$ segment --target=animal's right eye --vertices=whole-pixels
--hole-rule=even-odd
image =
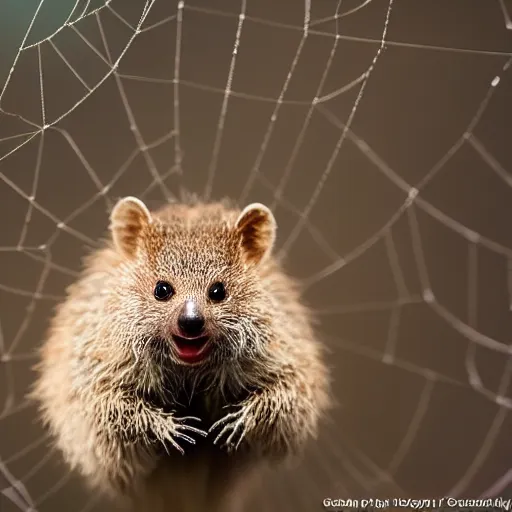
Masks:
[[[161,301],[165,301],[170,299],[174,293],[174,289],[173,289],[172,285],[167,282],[163,281],[159,281],[156,285],[154,291],[154,295],[157,300]]]

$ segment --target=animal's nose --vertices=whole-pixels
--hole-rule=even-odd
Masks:
[[[178,325],[182,334],[186,337],[192,338],[200,336],[202,334],[205,324],[205,320],[200,310],[195,302],[188,300],[185,304],[178,318]]]

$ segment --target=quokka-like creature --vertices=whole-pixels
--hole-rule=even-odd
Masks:
[[[204,204],[195,198],[151,212],[141,200],[128,196],[117,203],[111,214],[110,236],[102,248],[87,257],[82,274],[68,290],[67,298],[59,305],[42,348],[37,379],[31,395],[38,401],[42,418],[67,462],[84,476],[89,484],[135,510],[189,512],[241,510],[248,486],[268,462],[281,462],[301,453],[308,439],[316,436],[319,422],[330,406],[330,377],[308,308],[302,303],[297,283],[284,272],[272,253],[276,234],[276,222],[269,208],[255,202],[241,210],[225,202]]]

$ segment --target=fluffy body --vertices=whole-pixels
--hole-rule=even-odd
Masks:
[[[309,309],[302,304],[296,282],[285,274],[271,254],[252,265],[236,225],[242,211],[225,202],[212,204],[191,201],[183,204],[172,204],[152,213],[149,224],[133,230],[128,216],[125,238],[137,249],[130,258],[111,241],[106,241],[103,248],[88,256],[79,279],[69,288],[66,300],[58,307],[43,347],[32,397],[39,402],[42,417],[69,465],[79,470],[93,488],[102,490],[137,510],[210,511],[240,510],[239,500],[249,481],[270,461],[280,462],[301,453],[309,437],[316,437],[319,421],[329,406],[329,376],[315,332]],[[191,297],[201,305],[213,347],[206,359],[198,364],[182,364],[173,350],[170,333],[176,322],[178,306]],[[169,302],[157,302],[152,292],[158,279],[171,282],[176,293]],[[207,288],[218,280],[225,283],[229,297],[219,304],[208,301]]]

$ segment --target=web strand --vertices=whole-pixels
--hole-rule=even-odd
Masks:
[[[227,112],[232,85],[233,77],[236,65],[236,61],[238,54],[243,25],[244,24],[246,8],[246,0],[242,0],[242,5],[238,23],[229,71],[222,104],[221,111],[218,123],[214,145],[209,167],[207,181],[204,196],[206,200],[210,199],[211,194],[220,151],[221,144]]]
[[[392,8],[393,0],[390,0],[387,9],[381,43],[363,81],[349,116],[347,123],[342,132],[325,170],[322,174],[316,187],[310,199],[303,212],[303,217],[301,217],[293,230],[285,241],[281,249],[281,254],[285,255],[297,238],[304,227],[304,219],[308,217],[317,201],[320,194],[331,172],[345,138],[353,120],[360,102],[363,96],[369,78],[385,46],[385,40]]]

